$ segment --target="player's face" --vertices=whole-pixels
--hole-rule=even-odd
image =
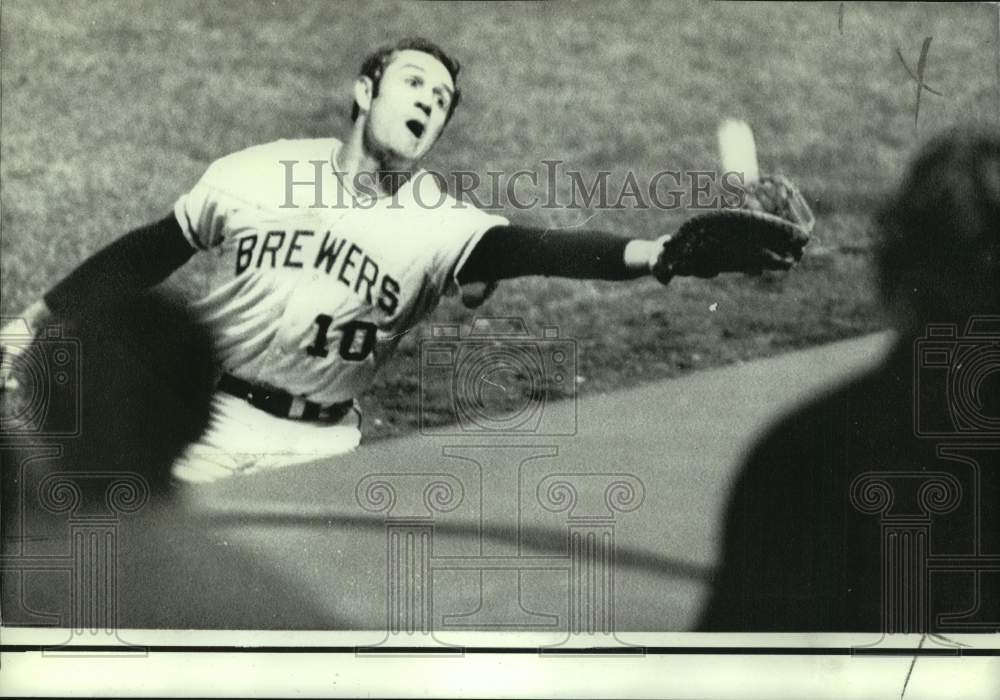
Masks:
[[[367,126],[368,135],[376,146],[406,161],[417,161],[429,151],[440,135],[446,122],[454,90],[454,84],[446,67],[431,55],[418,51],[407,50],[399,52],[386,68],[379,85],[378,95],[371,103]]]

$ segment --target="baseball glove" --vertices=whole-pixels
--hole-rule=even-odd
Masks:
[[[800,259],[814,227],[815,220],[807,203],[793,183],[782,176],[762,176],[758,181],[746,187],[744,200],[739,208],[717,210],[697,215],[685,222],[675,234],[662,237],[659,241],[662,245],[651,265],[652,274],[664,284],[677,274],[709,278],[728,271],[759,274],[764,270],[788,270]]]

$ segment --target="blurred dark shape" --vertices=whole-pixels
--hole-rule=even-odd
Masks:
[[[972,315],[996,314],[1000,306],[1000,133],[958,129],[931,140],[911,165],[897,194],[877,213],[876,224],[879,234],[876,251],[880,291],[900,333],[911,336],[922,334],[928,323],[963,323]]]
[[[54,392],[40,431],[44,434],[46,426],[80,425],[79,436],[41,441],[62,444],[64,455],[53,463],[60,471],[103,472],[133,472],[145,479],[154,497],[170,494],[170,466],[186,445],[200,438],[207,426],[217,364],[208,333],[181,298],[159,289],[97,309],[82,305],[79,314],[60,320],[62,337],[78,340],[79,390]]]
[[[1000,558],[1000,349],[1000,133],[957,129],[931,141],[912,164],[896,196],[878,213],[878,267],[881,290],[899,336],[896,345],[882,366],[794,412],[763,436],[742,468],[732,492],[725,517],[721,564],[698,628],[703,631],[799,632],[983,632],[1000,630],[1000,568],[983,557]],[[857,489],[862,475],[886,485],[863,493]]]
[[[0,566],[0,607],[5,625],[55,627],[76,631],[73,638],[94,642],[94,633],[114,631],[120,643],[132,641],[130,628],[220,628],[255,619],[257,627],[272,625],[302,629],[336,623],[314,603],[250,555],[220,540],[206,521],[187,510],[188,502],[169,482],[171,464],[189,442],[198,439],[207,426],[217,366],[208,333],[179,298],[158,291],[102,308],[88,308],[71,318],[56,319],[37,344],[50,343],[37,357],[36,367],[48,363],[49,371],[32,375],[37,381],[57,381],[61,369],[76,378],[75,359],[56,356],[57,351],[79,348],[79,386],[63,385],[56,391],[42,392],[49,399],[42,424],[26,426],[18,435],[9,430],[0,441],[3,462],[2,555]],[[78,424],[77,436],[54,435]],[[44,571],[37,568],[41,557],[50,563]],[[226,583],[240,580],[236,589]]]

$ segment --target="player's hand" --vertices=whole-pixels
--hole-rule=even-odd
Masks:
[[[656,256],[650,263],[651,273],[665,285],[673,276],[686,275],[709,278],[728,271],[758,274],[765,270],[787,270],[800,260],[815,224],[812,213],[802,196],[789,180],[778,177],[762,177],[759,182],[747,189],[743,205],[736,209],[722,209],[698,215],[685,222],[676,234],[660,237]]]
[[[0,330],[0,392],[14,391],[20,387],[14,374],[16,357],[22,353],[31,343],[34,336],[29,330],[28,326],[21,317],[5,323]]]
[[[17,357],[27,350],[32,344],[40,329],[51,317],[51,313],[43,302],[39,301],[27,308],[20,316],[10,319],[6,319],[0,329],[0,393],[17,390],[19,385],[14,372]]]

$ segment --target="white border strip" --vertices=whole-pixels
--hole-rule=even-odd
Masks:
[[[573,655],[481,653],[416,655],[309,652],[310,647],[349,647],[372,636],[367,632],[301,632],[126,630],[119,637],[153,646],[190,646],[301,647],[301,652],[272,653],[251,651],[153,652],[128,655],[72,652],[12,652],[0,654],[0,695],[83,696],[94,694],[137,697],[163,695],[350,697],[516,697],[588,698],[624,696],[640,698],[901,698],[926,698],[995,698],[1000,684],[1000,657],[939,656],[819,654],[683,654]],[[635,633],[628,637],[649,647],[729,647],[831,649],[868,648],[915,649],[922,644],[920,635],[894,635],[879,642],[879,635],[831,634],[673,634]],[[5,646],[59,644],[68,638],[69,630],[1,628],[0,639]],[[472,647],[531,647],[544,640],[540,634],[469,632],[460,636]],[[946,638],[926,637],[921,648],[928,650],[1000,648],[1000,635],[958,635]],[[74,638],[73,645],[114,645],[114,641],[88,634]],[[400,644],[425,647],[418,636],[401,635]],[[585,647],[586,636],[573,640]]]

